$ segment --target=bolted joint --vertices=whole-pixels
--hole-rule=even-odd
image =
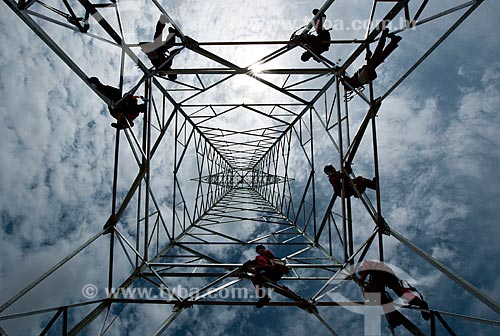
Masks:
[[[116,214],[112,214],[108,219],[103,228],[104,229],[108,229],[108,231],[104,234],[110,233],[110,228],[116,226],[117,223],[119,218]]]
[[[186,48],[191,49],[198,49],[199,47],[199,43],[195,40],[191,38],[188,36],[184,36],[183,43]]]

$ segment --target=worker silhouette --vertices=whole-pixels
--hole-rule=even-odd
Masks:
[[[367,63],[357,71],[352,77],[344,76],[343,80],[343,84],[346,91],[351,91],[364,85],[367,84],[377,78],[376,68],[384,62],[387,58],[398,46],[398,42],[403,38],[389,32],[389,29],[383,29],[380,39],[373,54],[368,49],[366,56]],[[386,46],[386,40],[389,36],[390,42]]]
[[[153,42],[140,42],[141,49],[147,56],[157,71],[158,75],[162,76],[166,75],[165,71],[171,70],[174,56],[180,52],[181,48],[174,49],[170,51],[170,49],[175,45],[176,37],[180,37],[179,31],[172,27],[167,28],[169,33],[163,42],[163,32],[167,22],[168,22],[168,18],[163,14],[162,14],[157,22]],[[177,74],[168,74],[168,78],[171,80],[177,80]],[[168,53],[168,56],[165,54]]]
[[[366,300],[371,300],[375,297],[367,293],[380,293],[380,302],[383,306],[384,311],[391,327],[395,327],[402,324],[398,314],[390,304],[393,300],[386,290],[386,288],[390,288],[393,292],[404,300],[410,305],[418,306],[421,310],[422,317],[426,321],[430,319],[430,314],[428,311],[429,306],[420,293],[413,287],[399,279],[390,267],[383,263],[375,261],[366,260],[363,264],[357,278],[362,288],[364,296]]]
[[[125,94],[122,100],[122,94],[120,89],[107,85],[102,84],[97,77],[89,77],[89,82],[95,86],[97,90],[109,99],[111,103],[108,107],[109,112],[117,121],[116,123],[112,123],[111,126],[120,130],[134,126],[134,120],[142,113],[146,111],[146,103],[138,104],[138,97],[128,93]]]
[[[309,34],[305,35],[303,43],[310,49],[310,51],[306,50],[301,56],[301,60],[305,62],[309,61],[312,57],[316,62],[321,62],[321,59],[317,57],[319,55],[329,50],[330,42],[330,32],[324,28],[324,23],[326,19],[326,15],[322,13],[322,16],[316,19],[314,23],[314,27],[316,35]],[[315,15],[320,11],[317,9],[315,9],[311,12]]]
[[[355,198],[359,198],[358,194],[355,190],[351,184],[347,175],[343,172],[337,171],[332,165],[328,165],[324,167],[324,171],[328,178],[330,183],[333,187],[335,196],[341,197],[342,191],[342,181],[346,178],[345,189],[345,196],[348,197],[354,196]],[[364,193],[367,188],[375,190],[376,188],[376,182],[375,178],[371,180],[365,178],[361,176],[359,176],[352,180],[354,184],[360,195]]]
[[[252,273],[251,280],[256,289],[256,294],[259,299],[256,305],[257,308],[262,308],[265,304],[269,303],[271,299],[264,289],[264,284],[269,280],[276,282],[280,280],[285,274],[288,274],[289,270],[287,266],[280,259],[276,258],[272,252],[266,249],[264,245],[256,245],[256,251],[258,255],[254,260],[248,261],[243,264],[243,270]]]

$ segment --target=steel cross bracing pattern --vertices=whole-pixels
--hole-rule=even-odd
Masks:
[[[64,335],[92,330],[104,335],[130,304],[167,305],[174,308],[152,333],[161,335],[183,311],[194,305],[255,305],[255,299],[212,297],[229,288],[235,288],[249,281],[240,272],[242,250],[264,243],[286,260],[293,271],[281,281],[298,291],[314,309],[310,310],[328,332],[337,336],[335,320],[324,318],[326,307],[357,305],[364,303],[332,300],[331,294],[351,282],[351,266],[364,260],[369,250],[376,250],[381,261],[384,260],[383,240],[395,238],[498,313],[498,304],[407,239],[387,224],[382,216],[379,187],[372,195],[362,194],[358,201],[343,197],[338,200],[318,190],[320,172],[326,158],[317,157],[319,139],[326,140],[337,153],[335,165],[342,167],[355,163],[356,154],[363,143],[371,143],[373,157],[371,164],[378,178],[376,117],[384,100],[405,79],[483,2],[469,1],[423,18],[425,11],[433,1],[373,1],[365,39],[331,40],[332,46],[350,46],[351,48],[341,64],[321,56],[321,63],[315,68],[273,68],[273,62],[307,46],[297,41],[200,42],[184,34],[173,16],[157,0],[150,3],[156,14],[163,13],[181,34],[181,54],[206,66],[176,66],[165,74],[177,73],[178,80],[167,80],[157,75],[135,44],[125,42],[123,31],[127,17],[120,14],[120,0],[98,3],[88,1],[3,1],[91,88],[109,105],[110,103],[89,81],[89,76],[62,46],[62,41],[48,35],[54,27],[75,32],[72,36],[84,36],[121,51],[120,88],[137,95],[143,94],[148,106],[142,123],[124,131],[117,131],[112,211],[102,230],[2,305],[0,321],[48,313],[40,334],[62,329]],[[396,33],[458,13],[461,14],[428,51],[419,58],[380,98],[374,97],[373,83],[367,86],[368,91],[358,90],[348,96],[344,91],[339,79],[364,52],[369,43],[376,40],[386,23],[402,18],[408,25]],[[107,288],[115,291],[103,298],[89,301],[76,300],[70,305],[37,308],[29,311],[15,311],[15,303],[89,246],[105,239],[109,241]],[[273,101],[249,102],[230,96],[230,101],[212,93],[230,88],[235,79],[243,77],[262,85],[273,93]],[[245,68],[209,49],[214,46],[272,46],[274,50]],[[431,310],[430,334],[435,335],[438,323],[453,336],[454,332],[443,317],[446,315],[499,326],[499,322]],[[362,220],[361,212],[373,220],[372,230],[361,239],[357,239],[353,224]],[[155,290],[156,298],[127,298],[124,289],[149,287]],[[125,276],[116,270],[114,259],[120,254],[127,258],[131,273]],[[127,90],[124,89],[128,61],[137,66],[134,84]],[[304,302],[274,297],[271,306],[303,306]],[[118,168],[137,169],[133,181],[122,181]],[[355,103],[364,105],[366,115],[361,118],[349,114],[350,106]],[[404,325],[414,336],[426,333],[407,319]],[[127,162],[118,156],[124,141],[132,153]],[[198,289],[185,295],[174,290],[179,285]],[[333,5],[334,0],[325,1],[316,17],[319,17]],[[313,28],[311,23],[299,30],[298,35],[306,35]],[[294,176],[300,164],[309,173],[305,176]],[[238,120],[241,115],[252,115],[251,125]],[[77,322],[72,311],[88,310]],[[377,6],[391,7],[381,16]],[[408,37],[418,32],[409,30]]]

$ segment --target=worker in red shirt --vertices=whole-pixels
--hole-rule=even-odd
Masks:
[[[358,273],[359,277],[359,283],[361,284],[363,291],[363,296],[367,293],[380,293],[381,297],[381,304],[383,304],[390,323],[392,327],[397,327],[400,323],[391,312],[390,307],[384,304],[392,302],[392,299],[385,289],[386,287],[392,289],[394,293],[410,304],[420,307],[423,319],[428,320],[430,319],[430,314],[428,311],[429,306],[417,290],[406,282],[406,285],[396,276],[391,268],[385,264],[375,261],[366,260]]]
[[[259,299],[256,305],[257,308],[261,308],[271,300],[264,289],[263,286],[268,279],[275,282],[280,280],[284,274],[289,273],[285,266],[276,265],[273,260],[278,260],[271,251],[266,249],[264,245],[260,244],[256,246],[256,251],[258,255],[254,260],[248,261],[243,264],[243,268],[249,272],[252,273],[251,280],[256,289],[257,296]]]
[[[354,196],[356,198],[360,198],[349,181],[348,177],[345,173],[338,171],[332,165],[328,165],[324,167],[324,172],[328,177],[329,181],[333,187],[335,196],[341,197],[342,183],[343,179],[346,179],[345,188],[346,197]],[[371,180],[365,178],[361,176],[358,176],[352,181],[356,187],[360,195],[364,193],[367,187],[368,188],[375,190],[376,186],[375,178]]]
[[[134,120],[142,113],[146,112],[147,107],[146,103],[138,104],[138,97],[128,93],[122,96],[121,89],[102,84],[98,78],[94,77],[90,77],[88,80],[96,89],[109,99],[111,104],[107,107],[110,113],[117,121],[116,123],[112,123],[111,126],[120,130],[134,126]]]

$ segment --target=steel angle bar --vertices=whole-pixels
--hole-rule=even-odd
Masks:
[[[139,141],[130,127],[130,124],[128,124],[129,128],[124,130],[130,147],[133,152],[137,162],[140,166],[140,160],[137,154],[137,151],[139,151],[142,158],[146,158],[146,153],[141,147],[141,143],[140,145]],[[119,134],[121,132],[118,132],[118,136]]]
[[[103,229],[85,242],[62,259],[56,264],[39,277],[16,294],[0,306],[0,314],[4,311],[39,284],[57,270],[95,241],[105,233],[109,230]]]
[[[292,229],[294,227],[290,226],[289,227],[273,232],[275,233],[267,234],[263,235],[248,241],[247,240],[247,244],[251,244],[254,243],[259,242],[267,238],[269,238],[273,236],[273,234],[281,234],[286,230]]]
[[[334,286],[334,287],[327,291],[321,294],[320,292],[316,298],[312,299],[318,304],[320,303],[322,299],[328,296],[332,293],[336,291],[347,284],[351,281],[348,277],[333,277],[328,279],[328,281],[332,280],[335,281],[339,281],[340,283]],[[358,305],[353,305],[356,306],[360,306]]]
[[[303,144],[301,143],[301,146],[300,146],[308,162],[309,166],[313,165],[312,164],[310,157],[304,148]],[[300,133],[300,129],[298,132],[294,126],[293,130],[295,133],[300,142],[302,142],[302,138]],[[266,155],[270,152],[268,151],[267,153],[266,151]],[[312,175],[312,172],[311,173]]]
[[[196,129],[192,129],[189,133],[188,139],[187,139],[185,143],[181,144],[184,148],[181,153],[180,157],[178,158],[176,163],[175,170],[178,171],[186,153],[189,147],[189,145],[194,134],[195,130]]]
[[[284,94],[295,100],[306,104],[307,102],[298,96],[294,95],[270,82],[259,77],[253,76],[251,70],[245,68],[241,68],[234,64],[212,53],[207,50],[202,48],[198,45],[196,41],[190,39],[189,43],[187,47],[203,56],[204,56],[226,66],[232,69],[235,69],[239,71],[244,71],[244,74],[248,75],[258,81],[274,89],[275,90]]]
[[[196,129],[201,137],[203,137],[206,141],[210,143],[208,139],[205,135],[199,128],[189,117],[180,106],[168,93],[160,84],[156,79],[153,79],[153,80],[155,84],[158,88],[164,95],[174,106],[176,111],[176,115],[179,113],[190,123],[192,127]],[[223,158],[226,163],[228,163],[229,167],[232,168],[232,167],[222,154],[214,147],[214,150]]]
[[[161,271],[156,272],[163,277],[177,278],[181,277],[198,278],[210,278],[219,277],[224,275],[227,273],[219,272],[199,272],[195,273],[191,272],[181,272]],[[282,277],[281,281],[326,281],[330,279],[330,277],[308,276],[302,276],[298,275],[296,276],[288,276]],[[145,277],[150,276],[154,276],[154,273],[146,273],[141,274]],[[239,277],[240,275],[231,275],[231,277]]]
[[[321,235],[327,222],[328,220],[329,222],[330,214],[331,212],[336,200],[336,196],[334,195],[333,195],[330,201],[324,216],[323,217],[322,221],[315,236],[315,242],[318,242]]]
[[[274,51],[248,66],[246,68],[252,71],[255,73],[259,73],[263,72],[261,70],[255,71],[254,71],[254,67],[267,63],[276,58],[279,57],[284,54],[291,50],[288,46],[284,46]]]
[[[171,315],[162,325],[158,330],[159,330],[161,334],[173,321],[173,319],[175,319],[173,314],[176,314],[176,310],[174,310],[174,311]],[[198,291],[196,292],[198,293],[212,286],[228,277],[228,275],[232,273],[232,271],[224,276],[221,277]],[[198,297],[196,297],[195,301],[197,301],[204,297],[205,297],[209,295],[214,291],[210,291],[206,294]],[[231,285],[241,281],[243,279],[239,279],[230,282]],[[177,308],[177,313],[179,313],[185,309],[186,308]],[[219,288],[221,289],[227,287],[228,287],[227,284]],[[189,298],[194,298],[194,293],[191,297]],[[184,303],[184,300],[181,302]],[[217,291],[219,290],[218,288]]]
[[[45,335],[49,332],[51,328],[54,324],[63,311],[63,309],[59,308],[56,313],[49,322],[46,326],[42,331],[40,334],[40,336],[44,336]]]
[[[183,241],[182,244],[185,245],[200,245],[198,246],[207,245],[225,245],[230,246],[241,247],[242,243],[238,243],[223,241],[212,241],[203,243],[197,242],[189,242]],[[314,243],[308,242],[293,242],[285,244],[278,242],[266,242],[266,245],[270,245],[277,246],[281,245],[286,246],[314,246]],[[253,243],[253,245],[259,244],[257,243]],[[246,243],[247,246],[250,243]]]
[[[168,294],[169,294],[178,299],[178,297],[168,286],[163,280],[156,272],[154,269],[146,259],[142,257],[142,256],[139,251],[137,251],[120,232],[115,228],[114,230],[116,233],[118,238],[120,238],[125,244],[129,246],[129,247],[143,263],[143,267],[146,267],[152,271],[157,277],[164,287],[163,286],[162,290],[167,290]],[[116,293],[120,294],[119,293],[119,291],[111,294],[111,297],[115,296]]]
[[[151,75],[148,68],[143,64],[131,49],[127,46],[119,35],[112,27],[97,10],[95,5],[91,4],[89,0],[78,0],[80,3],[92,17],[94,17],[99,24],[110,36],[123,50],[145,74]],[[86,78],[82,78],[91,88],[93,87],[89,85]]]
[[[321,262],[324,260],[329,260],[328,258],[324,257],[292,257],[286,259],[290,261],[296,261],[301,263],[302,264],[312,264],[313,260],[315,262]]]
[[[369,109],[358,129],[355,135],[353,140],[347,150],[344,158],[346,165],[350,165],[354,160],[355,155],[357,151],[365,133],[370,121],[374,119],[378,112],[381,106],[381,100],[376,99]]]
[[[17,8],[21,10],[26,10],[36,2],[36,0],[19,0],[18,3]]]
[[[423,11],[426,7],[429,1],[430,0],[423,0],[422,3],[416,12],[416,13],[413,19],[412,20],[412,24],[413,26],[413,22],[417,21],[420,16],[421,15]]]
[[[457,335],[449,325],[439,313],[435,313],[435,315],[443,326],[451,336],[457,336]]]
[[[367,27],[367,30],[365,34],[365,40],[369,37],[370,29],[371,29],[374,18],[377,2],[377,0],[374,0],[372,4],[372,8],[370,12],[370,15]]]
[[[283,89],[289,90],[294,87],[302,84],[310,82],[317,79],[325,76],[325,74],[318,74],[314,76],[310,78],[309,78],[293,83],[286,86],[283,86]],[[314,91],[318,91],[321,89],[309,89]]]
[[[136,177],[129,190],[124,198],[120,207],[116,215],[112,215],[108,220],[104,226],[105,229],[116,224],[125,210],[140,184],[143,178],[146,171],[142,166]],[[167,122],[167,126],[160,134],[152,148],[151,151],[150,157],[153,157],[167,130],[168,126],[173,118],[174,114],[172,114]]]
[[[247,130],[243,131],[232,130],[228,129],[224,129],[207,126],[201,126],[198,128],[205,130],[213,131],[218,132],[226,132],[221,134],[223,135],[221,136],[225,136],[237,134],[245,134],[249,135],[266,137],[271,139],[273,140],[277,139],[275,137],[267,136],[259,134],[254,134],[251,132],[266,131],[267,131],[271,133],[281,133],[281,128],[286,128],[285,126],[281,125],[268,125],[270,126],[266,127],[251,128]],[[276,130],[272,132],[271,131],[271,130]]]
[[[95,300],[89,301],[70,304],[62,306],[53,307],[24,312],[22,312],[6,315],[0,316],[0,321],[4,321],[17,318],[26,317],[30,316],[43,314],[51,312],[56,312],[60,310],[62,311],[65,308],[73,308],[87,306],[101,303],[109,299],[102,299],[100,300]]]
[[[78,323],[69,331],[68,335],[76,335],[80,333],[84,328],[98,317],[107,306],[109,301],[107,300],[103,302],[91,312],[88,314]],[[161,256],[167,253],[175,246],[179,246],[175,242],[182,240],[186,236],[186,232],[191,228],[187,228],[184,232],[182,232],[174,238],[175,239],[151,260],[153,261],[158,260]],[[135,281],[143,271],[149,267],[144,263],[139,269],[128,277],[122,284],[119,288],[127,287]],[[158,274],[153,272],[157,278]],[[124,241],[130,246],[126,240]],[[136,250],[133,251],[137,254]],[[217,204],[217,200],[216,202],[213,204]]]
[[[181,243],[177,243],[176,246],[195,255],[208,261],[214,263],[221,263],[221,262],[201,252],[190,248],[186,246]]]
[[[372,243],[378,232],[378,227],[376,226],[372,234],[368,240],[362,245],[360,247],[353,255],[353,257],[357,255],[361,249],[364,249],[359,258],[357,263],[359,264],[366,256]],[[349,262],[351,262],[355,259],[351,259],[350,257]]]
[[[307,112],[308,108],[308,106],[311,106],[326,92],[329,87],[335,83],[335,78],[331,78],[325,85],[321,91],[309,102],[309,105],[304,107],[300,113],[297,116],[294,121],[290,123],[286,130],[283,131],[282,135],[280,135],[276,141],[277,144],[286,134],[292,130],[296,123],[300,121],[301,120],[303,115]],[[262,158],[258,160],[254,167],[265,157],[263,155]],[[270,152],[272,148],[271,148],[267,151]]]
[[[199,107],[203,109],[205,108],[212,107],[241,107],[245,106],[258,107],[268,107],[270,106],[275,107],[275,106],[279,107],[286,106],[304,106],[304,104],[298,103],[246,103],[236,102],[234,103],[213,103],[206,105],[208,104],[181,104],[181,107],[187,108],[194,107]],[[198,110],[199,111],[202,109]]]
[[[168,22],[178,31],[181,36],[181,40],[182,38],[183,42],[186,37],[182,32],[182,31],[178,25],[175,22],[169,15],[167,12],[157,0],[151,0],[162,13],[164,15],[167,17],[167,22]]]
[[[391,227],[390,230],[390,235],[394,237],[404,245],[421,257],[429,263],[467,291],[498,314],[500,314],[500,305],[491,298],[457,274],[447,267],[442,263],[433,257],[413,243],[407,239],[400,233]]]
[[[340,264],[341,262],[331,255],[328,252],[322,245],[318,243],[314,243],[314,239],[293,222],[295,221],[292,220],[284,214],[280,212],[277,208],[270,203],[269,202],[270,207],[272,207],[278,213],[279,213],[291,224],[300,232],[309,243],[310,245],[315,247],[322,253],[331,260],[336,263]],[[304,243],[287,243],[290,244],[294,244],[298,245]],[[260,196],[264,198],[262,195]]]
[[[304,192],[303,190],[301,201],[299,203],[298,209],[296,215],[297,219],[299,217],[302,211],[302,209],[306,209],[305,208],[304,204],[306,203],[305,199],[309,190],[309,187],[311,182],[314,177],[312,170],[311,172],[304,188]],[[295,223],[292,224],[296,227],[298,227],[299,226]]]
[[[437,313],[436,316],[444,315],[447,316],[454,318],[462,319],[480,323],[484,324],[488,324],[498,326],[500,326],[500,321],[498,320],[494,320],[476,317],[469,316],[465,315],[448,312],[441,311],[437,311],[433,310],[433,312]]]
[[[313,55],[314,59],[319,59],[324,66],[328,69],[331,74],[338,74],[339,72],[340,67],[339,67],[334,63],[320,54],[319,55],[311,48],[306,44],[300,42],[300,46],[310,53],[312,55]]]
[[[72,15],[65,12],[59,9],[49,5],[41,1],[37,1],[38,4],[43,7],[47,10],[66,19],[69,22],[74,21],[76,18],[74,14]],[[73,24],[73,25],[78,27],[81,28],[74,23]],[[65,1],[66,0],[62,0],[64,4],[66,4]]]
[[[267,149],[274,144],[275,138],[269,137],[266,139],[261,139],[249,140],[242,143],[236,142],[237,141],[225,140],[224,136],[216,135],[212,136],[208,136],[215,148],[218,146],[222,151],[226,146],[227,148],[236,146],[256,148],[256,152],[264,151],[267,152]],[[258,135],[250,135],[255,138],[261,137]]]
[[[203,46],[236,46],[259,45],[283,45],[283,44],[287,45],[291,44],[291,40],[279,40],[263,41],[265,40],[257,41],[251,41],[244,40],[240,41],[198,41],[198,45]],[[359,44],[367,42],[363,39],[331,39],[329,44]],[[181,43],[176,43],[175,46],[181,46]],[[134,47],[134,44],[129,45]]]
[[[218,232],[214,230],[211,230],[206,227],[196,225],[195,228],[198,228],[207,232],[215,236],[219,236],[225,238],[226,238],[229,240],[243,244],[246,242],[231,236],[225,234],[221,232]],[[198,234],[193,233],[193,235],[195,235],[196,236]]]
[[[176,83],[176,87],[173,87],[166,89],[170,92],[191,92],[195,91],[197,92],[205,90],[204,86],[200,87],[193,85],[195,84],[189,84],[178,79],[174,80],[176,81],[170,80],[167,81],[164,77],[163,73],[162,75],[157,75],[158,80],[159,79],[165,79],[166,82],[166,83],[171,82],[172,82]],[[174,71],[171,72],[177,74],[179,73],[175,71]],[[165,72],[166,75],[169,72]]]
[[[83,318],[71,329],[64,334],[70,336],[75,336],[79,334],[84,328],[95,320],[111,303],[109,299],[105,299],[102,303]]]
[[[58,45],[48,34],[43,31],[41,27],[24,11],[18,10],[17,6],[14,1],[10,0],[3,0],[17,16],[48,46],[67,66],[89,86],[99,97],[109,104],[110,102],[108,98],[94,88],[88,80],[86,75],[79,67]]]
[[[478,6],[482,4],[484,0],[474,0],[472,5],[435,43],[428,49],[426,53],[420,57],[414,65],[402,76],[396,82],[382,97],[382,101],[388,96],[420,65],[450,36],[465,20],[469,16],[476,10]]]
[[[158,329],[152,334],[156,336],[158,335],[162,335],[165,330],[174,322],[183,310],[183,309],[179,310],[174,310],[169,316],[158,328]]]
[[[202,223],[196,224],[200,227],[206,227],[216,225],[235,224],[233,223],[249,222],[264,223],[270,225],[278,224],[279,225],[284,225],[288,227],[288,228],[293,226],[291,226],[287,223],[283,223],[279,221],[267,221],[262,219],[254,218],[238,217],[234,216],[230,217],[233,219],[225,219],[219,218],[214,215],[215,218],[211,220],[203,220],[207,222],[206,223]]]
[[[343,271],[345,267],[345,266],[343,263],[340,267],[329,279],[311,298],[312,301],[316,301],[319,300],[330,292],[330,291],[324,295],[322,297],[321,295],[330,285],[333,281],[337,280],[338,275],[340,275]]]
[[[267,118],[274,120],[286,125],[289,125],[289,123],[276,117],[266,113],[258,110],[248,105],[243,105],[242,107],[252,111]]]
[[[102,323],[100,330],[98,333],[98,335],[103,335],[104,331],[104,330],[108,329],[104,327],[106,327],[106,323],[108,319],[111,308],[111,305],[110,305],[106,308],[106,312],[104,317]],[[65,333],[67,333],[67,327],[65,330]],[[108,327],[109,329],[109,326]]]
[[[129,262],[131,267],[134,268],[137,266],[131,258],[128,251],[127,250],[125,246],[122,241],[123,240],[118,239],[118,241]]]
[[[128,304],[129,303],[125,303],[121,309],[120,309],[118,313],[115,313],[115,317],[111,320],[107,327],[104,329],[100,335],[104,335],[106,334],[108,330],[118,318],[123,310],[125,309]]]
[[[198,291],[190,296],[187,300],[199,301],[206,297],[208,297],[213,294],[219,292],[219,291],[232,286],[244,280],[245,279],[239,279],[233,280],[227,283],[208,291],[203,294],[199,294],[202,292],[208,289],[223,280],[229,277],[231,274],[236,272],[238,270],[234,270],[221,277],[208,285],[202,288]]]
[[[62,22],[59,21],[45,15],[35,12],[31,10],[26,10],[26,11],[30,16],[34,16],[46,21],[62,27],[68,29],[72,30],[79,33],[83,34],[101,41],[108,44],[112,45],[116,47],[120,46],[114,42],[92,33],[84,33],[80,31],[73,25]]]
[[[213,215],[217,217],[217,218],[213,220],[213,223],[217,224],[218,223],[226,223],[224,222],[231,223],[245,221],[251,221],[260,222],[273,223],[271,222],[260,219],[260,217],[254,217],[234,216],[225,214],[223,218],[229,218],[234,220],[227,220],[219,219],[219,215]],[[276,222],[277,225],[280,222]],[[217,222],[214,221],[217,220]]]
[[[358,47],[344,63],[339,71],[342,72],[346,70],[359,56],[370,42],[374,40],[377,36],[383,29],[383,27],[393,20],[401,11],[404,7],[404,5],[410,0],[402,0],[397,2],[394,6],[384,18],[374,29],[368,36],[366,40],[367,42],[358,46]]]
[[[230,146],[239,145],[240,143],[234,141],[228,140],[224,140],[228,137],[241,136],[241,135],[251,137],[257,140],[248,140],[255,142],[265,141],[271,144],[273,144],[276,139],[274,136],[257,134],[249,133],[241,131],[237,131],[221,130],[226,132],[222,135],[216,134],[212,134],[208,133],[207,136],[210,140],[217,141],[217,143],[221,143]],[[256,144],[255,146],[261,148],[268,148],[268,147],[261,145]]]
[[[171,262],[167,263],[163,262],[150,262],[148,266],[155,267],[168,267],[191,268],[229,268],[227,269],[235,268],[239,268],[243,266],[243,264],[237,263],[205,263],[201,264]],[[327,264],[314,264],[301,263],[297,264],[288,264],[286,265],[292,268],[315,269],[323,269],[327,270],[331,268],[344,268],[346,265],[337,263]],[[283,258],[283,259],[290,258],[289,256]],[[301,253],[305,252],[303,248]],[[309,250],[309,248],[306,249]]]
[[[339,334],[329,325],[325,319],[323,319],[319,313],[315,311],[313,311],[313,313],[316,317],[328,330],[332,335],[338,336]]]
[[[140,299],[110,299],[111,302],[116,303],[135,303],[161,305],[175,305],[181,309],[196,305],[205,306],[255,306],[255,301],[226,301],[204,300],[203,301],[187,300],[182,301],[178,300],[150,299],[152,300]],[[358,301],[338,301],[336,302],[333,301],[329,302],[315,302],[314,305],[321,307],[347,307],[352,306],[356,307],[364,305],[364,302]],[[304,302],[290,301],[272,301],[267,304],[267,306],[282,307],[296,307],[302,305]]]
[[[214,83],[213,83],[205,88],[177,103],[169,96],[168,96],[171,101],[175,103],[178,107],[182,106],[185,102],[189,101],[202,94],[213,88],[218,86],[224,82],[236,76],[236,74],[228,74],[228,76],[223,78],[218,81]],[[162,87],[162,90],[163,88],[165,95],[168,91]]]
[[[309,246],[294,252],[284,257],[284,259],[291,259],[303,253],[311,250],[312,248],[312,246]]]
[[[471,0],[473,1],[467,1],[469,2],[454,7],[431,16],[411,23],[410,29],[435,20],[456,12],[473,5],[478,1],[475,0]]]

